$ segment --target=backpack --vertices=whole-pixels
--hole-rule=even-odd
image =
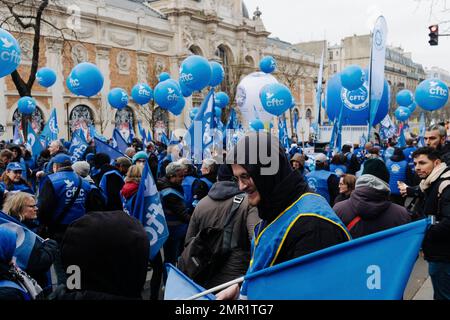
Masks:
[[[235,220],[234,217],[244,199],[244,194],[234,196],[233,204],[226,220],[223,226],[213,227],[207,227],[203,229],[187,243],[178,261],[178,268],[189,277],[197,283],[201,285],[209,280],[215,273],[218,268],[222,266],[227,259],[233,248],[237,245],[232,243],[232,232]]]

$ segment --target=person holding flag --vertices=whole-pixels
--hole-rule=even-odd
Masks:
[[[255,228],[255,240],[252,244],[252,259],[246,274],[253,273],[292,259],[350,240],[351,238],[347,230],[325,199],[318,195],[310,193],[308,186],[299,171],[292,169],[284,151],[280,146],[278,139],[267,133],[253,132],[246,135],[227,156],[227,164],[231,165],[234,176],[239,185],[239,189],[248,195],[249,204],[258,207],[258,214],[263,221]],[[234,285],[217,294],[217,299],[236,299],[239,295],[239,285]],[[245,297],[247,293],[247,285],[245,280],[241,290],[241,296]],[[252,155],[256,155],[257,165],[254,160]]]

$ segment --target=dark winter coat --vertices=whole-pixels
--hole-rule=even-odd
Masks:
[[[184,200],[179,197],[175,195],[168,195],[161,199],[164,212],[167,220],[168,215],[170,217],[167,222],[168,226],[175,226],[183,224],[189,223],[190,219],[189,209],[187,208]],[[159,192],[167,188],[172,188],[179,192],[179,193],[184,194],[183,189],[181,185],[175,185],[171,183],[165,176],[157,181],[157,188]]]
[[[107,181],[106,184],[107,188],[106,190],[102,190],[105,195],[107,199],[106,208],[105,210],[108,211],[123,210],[123,205],[120,196],[120,192],[125,184],[124,180],[115,174],[112,174],[106,177]],[[97,187],[99,187],[100,182],[104,174],[111,171],[115,171],[119,172],[117,168],[108,164],[104,164],[100,169],[100,172],[96,175],[92,177]]]
[[[405,208],[395,204],[389,200],[390,190],[388,185],[380,179],[374,176],[365,174],[357,180],[355,191],[351,195],[349,199],[338,203],[333,208],[342,221],[347,227],[358,215],[361,219],[350,232],[353,238],[357,238],[402,225],[411,222],[411,217]]]

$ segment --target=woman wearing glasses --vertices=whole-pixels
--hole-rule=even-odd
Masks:
[[[354,191],[356,182],[356,177],[352,175],[348,174],[344,174],[340,179],[339,186],[339,194],[336,198],[335,200],[335,204],[339,202],[341,202],[350,198],[351,193]]]

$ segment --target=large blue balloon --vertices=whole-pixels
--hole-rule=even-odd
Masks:
[[[255,131],[261,131],[265,129],[264,124],[260,119],[255,119],[251,121],[250,122],[250,128]]]
[[[167,110],[175,106],[180,98],[181,94],[180,90],[180,86],[173,80],[170,79],[165,81],[161,82],[155,87],[154,94],[154,98],[156,103],[163,109]]]
[[[191,96],[193,92],[192,91],[192,90],[187,87],[187,86],[183,84],[185,83],[179,82],[180,87],[182,95],[186,98]]]
[[[109,92],[108,97],[108,101],[109,103],[112,107],[120,110],[124,108],[128,105],[128,100],[129,100],[127,92],[124,89],[120,88],[114,88]]]
[[[357,65],[351,65],[343,70],[341,74],[341,82],[343,87],[348,90],[352,91],[357,89],[361,87],[364,83],[366,75],[361,67]]]
[[[401,106],[397,108],[394,114],[397,120],[401,121],[405,121],[408,120],[411,114],[410,109],[409,111],[408,107],[403,107]]]
[[[57,77],[55,72],[51,69],[46,67],[39,69],[36,74],[36,78],[39,84],[42,86],[47,88],[52,86],[56,81]]]
[[[369,109],[368,86],[366,81],[363,87],[353,91],[349,91],[342,87],[340,74],[335,74],[328,82],[326,99],[327,113],[330,120],[333,121],[338,118],[342,107],[343,107],[342,118],[342,125],[367,125],[369,120]],[[381,122],[385,117],[388,114],[390,97],[389,86],[385,79],[383,93],[374,122],[375,125]]]
[[[210,86],[215,87],[221,84],[224,78],[225,74],[225,72],[221,64],[214,61],[209,63],[211,64],[211,67],[212,73],[211,77]]]
[[[428,79],[419,84],[416,90],[415,95],[415,99],[418,105],[423,109],[427,111],[434,111],[439,109],[443,107],[447,104],[449,96],[449,91],[448,87],[445,83],[438,79]]]
[[[25,115],[31,115],[36,109],[36,100],[32,98],[27,96],[19,99],[18,104],[18,108],[19,112]]]
[[[190,119],[193,120],[194,120],[199,111],[199,108],[198,107],[194,107],[190,112]]]
[[[153,97],[153,91],[149,85],[145,83],[141,83],[134,86],[131,92],[132,97],[135,102],[141,105],[144,105],[150,102]]]
[[[200,56],[194,55],[185,59],[182,64],[180,70],[180,76],[179,81],[181,82],[193,91],[199,91],[201,90],[210,84],[212,73],[211,65],[207,59]]]
[[[224,92],[219,92],[215,94],[215,106],[216,106],[223,109],[224,108],[229,104],[230,100],[229,96]]]
[[[178,101],[176,105],[170,108],[169,109],[170,112],[176,116],[179,116],[182,112],[184,108],[186,103],[184,98],[183,97],[179,97]]]
[[[15,71],[20,64],[21,60],[21,51],[20,46],[17,40],[8,32],[0,27],[0,78],[8,75]]]
[[[410,106],[413,103],[414,99],[413,93],[409,90],[406,90],[406,89],[399,92],[398,93],[396,99],[396,101],[399,106],[406,107]]]
[[[281,115],[292,106],[292,95],[289,89],[284,84],[277,83],[267,85],[261,89],[260,96],[261,102],[264,109],[269,113],[276,116],[280,116]]]
[[[73,68],[67,80],[69,89],[73,94],[89,97],[96,95],[103,88],[104,78],[99,69],[96,65],[89,63],[85,62],[79,64]]]
[[[161,82],[171,79],[171,78],[170,74],[166,72],[162,72],[159,76],[158,79],[159,77],[159,82]]]
[[[274,72],[277,68],[277,63],[275,59],[271,56],[265,56],[260,62],[260,68],[262,72],[269,74]]]

